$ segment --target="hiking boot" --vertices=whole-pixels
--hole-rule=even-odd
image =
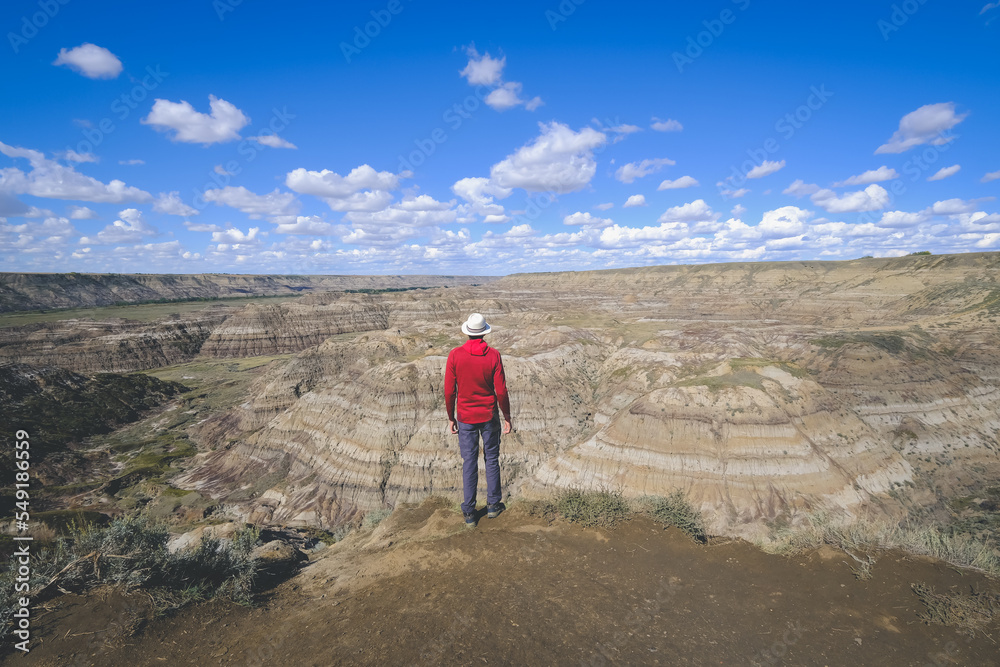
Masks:
[[[503,507],[502,503],[498,503],[494,504],[487,504],[487,515],[489,519],[496,518],[503,511]]]
[[[467,512],[463,513],[465,521],[466,527],[474,527],[476,524],[476,512]]]

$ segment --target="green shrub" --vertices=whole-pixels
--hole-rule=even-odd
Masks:
[[[365,529],[372,529],[376,527],[386,518],[392,513],[392,509],[388,508],[380,508],[371,511],[366,514],[361,525]]]
[[[656,521],[668,525],[676,527],[695,540],[703,543],[707,541],[707,537],[702,517],[699,511],[692,506],[683,491],[677,490],[665,497],[649,496],[642,498],[645,513]]]
[[[238,532],[230,544],[206,537],[196,549],[170,553],[167,549],[168,532],[164,526],[136,516],[116,519],[106,526],[75,525],[51,547],[33,553],[29,596],[35,604],[63,589],[81,593],[103,584],[116,585],[127,591],[140,588],[148,591],[158,611],[162,612],[177,608],[188,602],[222,596],[243,604],[251,602],[258,563],[251,553],[259,538],[259,532],[251,527]],[[7,628],[15,608],[15,600],[14,585],[18,560],[12,559],[8,569],[0,574],[0,626]]]
[[[587,492],[577,489],[570,489],[560,493],[555,502],[555,508],[558,514],[570,521],[590,527],[601,526],[612,526],[629,515],[630,511],[629,505],[620,492],[603,491]]]

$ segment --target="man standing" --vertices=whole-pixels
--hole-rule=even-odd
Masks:
[[[460,328],[470,339],[449,353],[445,371],[445,401],[451,432],[458,435],[463,464],[464,501],[461,506],[467,526],[475,526],[478,477],[478,453],[480,436],[482,437],[487,481],[487,510],[489,518],[495,518],[501,511],[501,495],[499,456],[501,434],[499,412],[502,411],[504,419],[503,434],[511,433],[511,416],[503,366],[500,353],[487,345],[482,338],[492,330],[481,314],[474,312]]]

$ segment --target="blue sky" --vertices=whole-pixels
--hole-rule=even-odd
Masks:
[[[395,0],[343,3],[273,3],[227,0],[134,3],[36,0],[6,2],[0,12],[0,269],[10,271],[424,274],[486,274],[724,261],[821,259],[1000,250],[1000,117],[1000,2],[765,2],[753,0],[653,4],[586,0],[493,4]]]

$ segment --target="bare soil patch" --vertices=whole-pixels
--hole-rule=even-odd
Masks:
[[[531,517],[515,507],[493,520],[483,518],[475,530],[461,527],[461,515],[439,503],[399,509],[371,534],[360,534],[319,553],[297,576],[281,585],[256,609],[216,602],[185,609],[174,617],[153,619],[141,596],[65,596],[56,610],[37,614],[32,652],[15,658],[24,665],[440,665],[507,664],[537,665],[602,664],[657,665],[755,664],[822,665],[995,665],[1000,621],[996,617],[974,630],[924,622],[928,609],[911,588],[915,584],[931,587],[938,593],[997,595],[1000,585],[982,576],[927,559],[896,553],[881,554],[868,581],[854,578],[851,558],[830,548],[793,558],[768,555],[739,540],[697,544],[674,528],[665,530],[646,518],[634,518],[613,529],[593,529]]]

